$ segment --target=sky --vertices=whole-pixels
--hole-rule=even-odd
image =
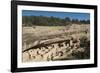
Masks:
[[[89,20],[90,18],[90,14],[88,13],[83,13],[69,12],[60,12],[46,11],[41,11],[27,10],[22,10],[22,16],[44,16],[51,17],[51,16],[60,18],[64,19],[62,18],[69,17],[71,19],[85,20]]]

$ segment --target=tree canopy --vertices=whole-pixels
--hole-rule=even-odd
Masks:
[[[75,23],[73,24],[90,24],[90,20],[81,20],[75,19],[71,19],[68,17],[64,18],[64,19],[51,16],[52,17],[40,16],[22,16],[22,22],[23,26],[30,26],[34,25],[41,26],[63,26],[71,24]]]

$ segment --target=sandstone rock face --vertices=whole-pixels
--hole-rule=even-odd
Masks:
[[[68,29],[64,29],[66,28],[62,26],[56,27],[54,30],[54,27],[44,26],[46,27],[40,26],[38,26],[34,28],[30,27],[23,27],[23,38],[22,42],[23,46],[22,51],[22,62],[34,62],[49,61],[66,60],[70,60],[85,59],[89,59],[90,57],[90,33],[89,29],[90,31],[89,25],[73,25]],[[84,32],[87,31],[87,33]]]

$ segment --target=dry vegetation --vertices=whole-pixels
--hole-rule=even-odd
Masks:
[[[90,57],[90,25],[88,24],[80,24],[82,25],[76,24],[71,24],[73,25],[61,26],[41,26],[27,27],[23,27],[22,42],[23,46],[22,55],[22,61],[25,62],[34,62],[45,61],[49,61],[66,60],[70,60],[85,59],[89,59]]]

